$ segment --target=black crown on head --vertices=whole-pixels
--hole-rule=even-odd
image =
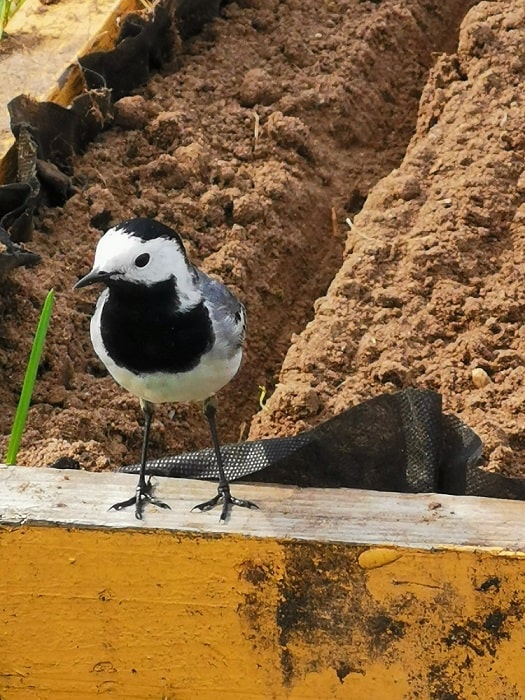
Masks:
[[[156,220],[144,217],[137,217],[125,221],[113,227],[115,229],[132,235],[144,241],[148,241],[160,238],[175,240],[183,247],[182,239],[176,231]]]

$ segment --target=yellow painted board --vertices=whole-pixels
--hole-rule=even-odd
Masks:
[[[82,86],[80,71],[76,63],[76,58],[94,50],[106,50],[114,46],[123,17],[129,12],[144,8],[144,3],[139,0],[63,0],[45,6],[38,0],[26,0],[7,25],[8,39],[0,43],[0,70],[3,78],[0,82],[0,157],[5,154],[13,141],[9,126],[8,102],[19,94],[28,94],[38,99],[47,99],[66,106],[80,93]],[[58,80],[71,65],[67,79]]]
[[[101,695],[124,699],[209,700],[216,698],[307,700],[471,700],[518,700],[525,697],[525,555],[523,504],[485,499],[235,484],[234,493],[258,502],[260,511],[235,509],[229,522],[220,526],[217,511],[191,514],[190,507],[213,494],[214,484],[159,478],[156,493],[173,507],[171,512],[149,506],[141,523],[129,512],[106,511],[107,505],[132,493],[136,476],[5,467],[0,469],[0,694],[1,700],[95,698]]]

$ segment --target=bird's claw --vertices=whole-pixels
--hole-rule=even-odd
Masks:
[[[150,479],[142,485],[137,486],[136,494],[127,500],[113,504],[109,509],[109,510],[113,509],[119,511],[127,507],[135,505],[135,517],[140,520],[142,520],[142,512],[145,501],[164,509],[171,509],[170,506],[152,495],[152,490],[153,486]]]
[[[218,493],[214,497],[207,501],[197,505],[192,508],[192,511],[197,510],[204,512],[211,510],[219,503],[222,501],[222,509],[220,518],[220,522],[223,522],[227,520],[231,506],[236,506],[248,508],[259,508],[256,504],[248,500],[239,499],[231,495],[229,488],[220,487],[218,489]]]

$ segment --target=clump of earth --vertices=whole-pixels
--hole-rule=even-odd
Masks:
[[[89,470],[116,469],[139,459],[142,416],[137,400],[115,384],[93,353],[89,339],[89,323],[97,290],[72,291],[73,283],[90,269],[97,240],[108,227],[133,216],[152,216],[180,231],[192,261],[230,286],[247,304],[249,325],[245,359],[237,378],[220,393],[219,428],[223,441],[297,433],[365,399],[410,386],[433,389],[442,395],[444,410],[455,412],[482,437],[486,467],[518,476],[524,472],[525,333],[522,322],[525,310],[525,106],[521,95],[525,69],[525,11],[510,1],[485,2],[408,0],[404,2],[244,0],[230,5],[196,37],[184,43],[171,69],[154,75],[149,83],[116,104],[115,124],[74,161],[75,194],[62,207],[41,209],[29,247],[43,257],[38,268],[16,270],[0,283],[1,444],[5,450],[35,326],[46,290],[55,288],[55,306],[18,463],[46,467],[64,456]],[[162,405],[154,414],[151,457],[209,446],[208,430],[198,405]]]

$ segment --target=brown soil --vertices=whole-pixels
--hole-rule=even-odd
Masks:
[[[115,127],[101,136],[75,164],[78,192],[62,208],[41,211],[32,247],[45,261],[35,270],[18,270],[2,284],[0,352],[3,449],[6,445],[38,311],[48,288],[56,289],[56,306],[19,460],[20,464],[49,465],[62,456],[74,457],[87,469],[113,468],[138,460],[142,422],[137,401],[114,384],[93,354],[87,330],[96,292],[70,290],[75,280],[89,269],[98,236],[110,225],[135,215],[156,217],[181,231],[194,261],[229,284],[246,302],[250,320],[245,362],[237,378],[221,394],[220,430],[224,440],[297,432],[365,398],[406,386],[430,387],[443,393],[445,408],[456,412],[483,437],[489,466],[520,473],[525,340],[521,326],[525,297],[521,284],[525,238],[524,116],[520,87],[525,70],[525,12],[509,1],[474,4],[472,0],[294,1],[250,0],[231,4],[201,36],[184,45],[176,71],[155,76],[145,88],[119,103]],[[208,431],[197,406],[159,407],[153,427],[152,456],[209,445]],[[259,386],[265,386],[271,398],[259,413]]]

